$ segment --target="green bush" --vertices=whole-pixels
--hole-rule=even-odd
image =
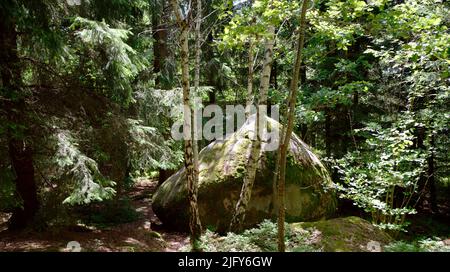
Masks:
[[[446,245],[441,239],[437,237],[431,238],[425,238],[416,240],[411,242],[401,241],[397,241],[385,246],[384,250],[388,252],[450,252],[450,245]]]
[[[352,200],[355,204],[371,215],[372,222],[382,229],[388,229],[395,232],[404,230],[408,225],[405,217],[417,213],[414,206],[418,193],[420,175],[425,171],[427,153],[413,148],[414,134],[411,126],[412,118],[405,113],[401,120],[392,128],[384,129],[376,124],[372,123],[359,131],[371,135],[366,142],[365,149],[351,152],[338,161],[337,169],[342,176],[344,183],[336,186],[341,193],[340,197]],[[379,155],[373,156],[378,151]]]
[[[201,245],[204,251],[219,252],[270,252],[277,251],[277,224],[268,220],[264,220],[255,228],[249,229],[239,234],[228,232],[226,236],[221,236],[209,230],[207,230],[201,239],[202,244]],[[306,251],[320,251],[313,244],[313,230],[292,230],[288,224],[285,225],[286,233],[285,232],[286,247],[287,251],[305,252]]]
[[[0,211],[10,211],[14,208],[22,206],[22,202],[20,198],[16,194],[16,187],[14,181],[14,176],[10,168],[0,168]]]

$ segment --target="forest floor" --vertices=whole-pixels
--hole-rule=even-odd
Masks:
[[[126,223],[118,224],[102,227],[84,226],[86,225],[39,231],[30,230],[18,232],[8,231],[5,227],[10,214],[0,213],[0,251],[70,251],[67,247],[68,243],[72,241],[76,241],[80,244],[82,251],[119,252],[160,251],[170,252],[179,251],[189,243],[188,234],[166,231],[158,227],[158,231],[154,231],[155,226],[161,224],[152,210],[151,205],[151,196],[156,188],[157,182],[146,179],[141,179],[135,182],[133,187],[128,193],[131,206],[139,215],[136,221]]]
[[[179,233],[165,230],[163,226],[151,208],[151,198],[157,187],[157,180],[138,179],[126,194],[127,206],[123,211],[117,211],[110,207],[116,219],[123,219],[128,216],[127,223],[118,223],[113,220],[108,221],[108,217],[102,217],[102,211],[95,208],[86,212],[92,217],[102,218],[102,221],[83,220],[84,224],[77,224],[70,227],[49,228],[39,231],[33,229],[17,232],[7,230],[7,224],[10,214],[0,212],[0,251],[71,251],[68,247],[68,243],[74,241],[79,243],[82,251],[95,252],[137,252],[148,251],[171,252],[181,251],[189,245],[189,239],[187,233]],[[434,218],[428,215],[415,218],[414,222],[410,228],[409,232],[402,235],[396,239],[413,241],[418,238],[436,236],[440,237],[447,242],[450,241],[450,214],[445,213],[444,220],[440,218]]]

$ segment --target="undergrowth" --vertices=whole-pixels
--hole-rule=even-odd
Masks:
[[[409,241],[396,241],[385,246],[383,251],[392,252],[450,252],[450,245],[445,243],[441,238],[437,237],[431,238],[420,238],[416,240],[408,242]]]
[[[239,234],[230,232],[225,236],[221,236],[209,230],[206,231],[201,238],[201,246],[203,251],[212,252],[272,252],[277,251],[277,224],[268,220],[265,220],[255,228],[249,229]],[[322,251],[315,244],[318,238],[319,232],[315,230],[292,229],[287,223],[285,226],[286,231],[285,234],[286,250],[289,251],[301,252]],[[185,248],[183,250],[189,250],[189,248]]]

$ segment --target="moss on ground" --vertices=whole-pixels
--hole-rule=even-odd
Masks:
[[[353,251],[371,251],[376,249],[370,248],[370,245],[380,245],[380,251],[382,246],[385,245],[392,241],[391,237],[383,231],[377,228],[367,221],[358,217],[347,217],[345,218],[339,218],[314,222],[304,222],[291,224],[292,228],[313,229],[320,231],[321,235],[320,241],[318,242],[324,251],[340,252]]]

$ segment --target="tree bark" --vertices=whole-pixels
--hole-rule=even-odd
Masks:
[[[216,92],[219,91],[220,87],[217,83],[215,77],[218,73],[216,65],[211,65],[214,59],[214,49],[213,42],[214,44],[213,34],[210,32],[206,38],[207,39],[204,45],[204,53],[205,59],[208,64],[207,69],[205,69],[204,73],[205,77],[206,75],[207,85],[213,87],[213,90],[212,90],[208,93],[209,101],[208,100],[209,105],[215,104],[216,102]]]
[[[331,147],[332,143],[331,134],[331,116],[330,109],[326,108],[325,111],[325,144],[327,158],[331,156]]]
[[[3,90],[8,101],[5,106],[8,122],[15,126],[8,126],[7,133],[9,157],[16,176],[15,183],[17,192],[22,201],[22,206],[15,209],[10,220],[9,225],[9,229],[21,229],[27,227],[33,220],[39,206],[37,194],[37,189],[34,175],[33,152],[31,145],[26,140],[28,132],[26,126],[25,118],[26,114],[26,105],[21,88],[21,72],[19,60],[17,53],[17,34],[15,28],[15,24],[10,14],[4,10],[0,10],[0,71]]]
[[[427,198],[427,192],[428,174],[425,170],[420,173],[420,174],[418,182],[418,193],[417,197],[418,203],[416,204],[422,208],[422,209],[426,208],[423,204]],[[425,151],[426,147],[424,143],[426,135],[426,128],[422,126],[418,126],[420,127],[416,127],[416,148],[422,151],[422,152]]]
[[[154,40],[153,47],[153,73],[157,75],[155,79],[155,87],[162,89],[171,89],[173,86],[166,80],[161,79],[168,76],[167,69],[165,68],[167,59],[170,54],[167,43],[168,41],[168,19],[169,13],[167,9],[170,8],[165,1],[155,0],[152,11],[152,35]],[[166,169],[158,168],[158,186],[162,184],[166,180],[176,172],[172,169]],[[164,135],[165,139],[167,139],[169,135]]]
[[[435,164],[434,166],[435,160],[435,137],[433,133],[429,136],[431,137],[430,141],[431,149],[430,154],[427,161],[428,165],[428,178],[430,195],[430,199],[431,211],[436,214],[438,212],[436,190],[435,179],[434,174],[435,176]]]
[[[235,212],[230,224],[230,231],[234,231],[237,232],[241,230],[245,219],[245,214],[250,200],[258,164],[259,155],[261,151],[261,140],[263,128],[259,120],[265,120],[265,112],[261,113],[260,107],[267,106],[267,96],[270,83],[271,66],[273,58],[273,50],[275,39],[275,26],[270,26],[268,30],[269,35],[266,37],[265,46],[265,53],[260,85],[260,92],[256,111],[255,130],[255,134],[252,139],[251,152],[246,173],[244,179],[239,199],[236,205]]]
[[[254,53],[253,53],[255,45],[255,42],[252,36],[249,38],[248,53],[248,60],[247,65],[248,69],[247,82],[247,92],[246,103],[245,116],[247,120],[250,115],[251,111],[251,105],[253,104],[254,100],[253,90],[254,64]],[[252,24],[256,23],[256,19],[254,16],[252,19]],[[253,4],[253,0],[249,0],[251,6]]]
[[[189,47],[188,43],[189,33],[189,25],[188,18],[183,15],[177,0],[170,0],[175,13],[180,30],[181,59],[182,67],[182,82],[184,110],[184,122],[183,131],[185,132],[184,149],[185,164],[187,180],[188,196],[190,215],[189,225],[190,229],[190,240],[193,252],[199,250],[198,246],[198,242],[200,238],[202,229],[197,204],[198,180],[195,158],[194,151],[195,150],[194,141],[195,128],[193,125],[193,120],[194,116],[190,100],[189,64]],[[186,136],[188,132],[190,136]]]
[[[278,249],[281,253],[285,251],[285,231],[284,227],[285,219],[285,182],[286,166],[287,152],[290,144],[290,140],[294,124],[295,108],[300,73],[300,69],[302,61],[302,50],[304,45],[306,18],[306,12],[308,4],[308,0],[303,0],[300,22],[299,38],[297,46],[296,60],[290,87],[289,104],[287,116],[287,127],[282,129],[286,132],[281,134],[283,136],[279,151],[280,152],[279,173],[277,174],[278,178],[278,202],[279,206],[278,219]]]
[[[246,106],[245,115],[246,119],[249,117],[250,113],[250,108],[253,103],[253,97],[254,99],[253,90],[253,75],[254,71],[253,67],[254,57],[253,53],[254,49],[254,42],[252,38],[251,37],[249,41],[248,58],[248,66],[247,87],[247,91]]]
[[[432,213],[436,213],[438,212],[436,200],[436,190],[434,174],[435,170],[434,163],[435,158],[434,151],[435,145],[434,136],[430,129],[426,129],[425,127],[417,127],[416,130],[417,135],[416,140],[416,148],[424,151],[426,150],[425,141],[426,135],[428,131],[430,131],[430,153],[427,158],[427,169],[420,174],[418,184],[418,197],[417,195],[418,202],[417,204],[423,209],[429,208]],[[425,202],[429,202],[428,205],[424,205]]]
[[[156,3],[152,15],[152,35],[154,39],[153,50],[154,59],[153,60],[153,72],[156,74],[160,73],[155,79],[155,85],[161,88],[161,87],[165,88],[170,86],[162,86],[161,78],[164,76],[164,69],[166,58],[168,57],[169,53],[167,46],[168,32],[167,25],[164,20],[165,18],[165,10],[166,2],[158,1],[162,3]]]
[[[16,190],[23,202],[22,207],[15,208],[9,223],[9,228],[13,230],[16,229],[23,229],[31,224],[39,207],[37,193],[37,189],[34,176],[34,168],[32,156],[33,153],[31,147],[26,143],[24,139],[14,139],[14,135],[12,138],[10,137],[8,145],[9,150],[9,154],[14,171],[16,175]]]
[[[199,92],[200,82],[200,76],[201,54],[201,47],[202,37],[201,33],[202,11],[202,0],[197,0],[197,12],[195,26],[195,60],[194,67],[195,65],[194,84],[194,94],[196,98]],[[192,122],[193,126],[193,144],[195,171],[196,182],[195,183],[197,188],[198,184],[199,167],[198,164],[198,139],[196,134],[198,127],[198,121],[195,111],[191,111]]]

